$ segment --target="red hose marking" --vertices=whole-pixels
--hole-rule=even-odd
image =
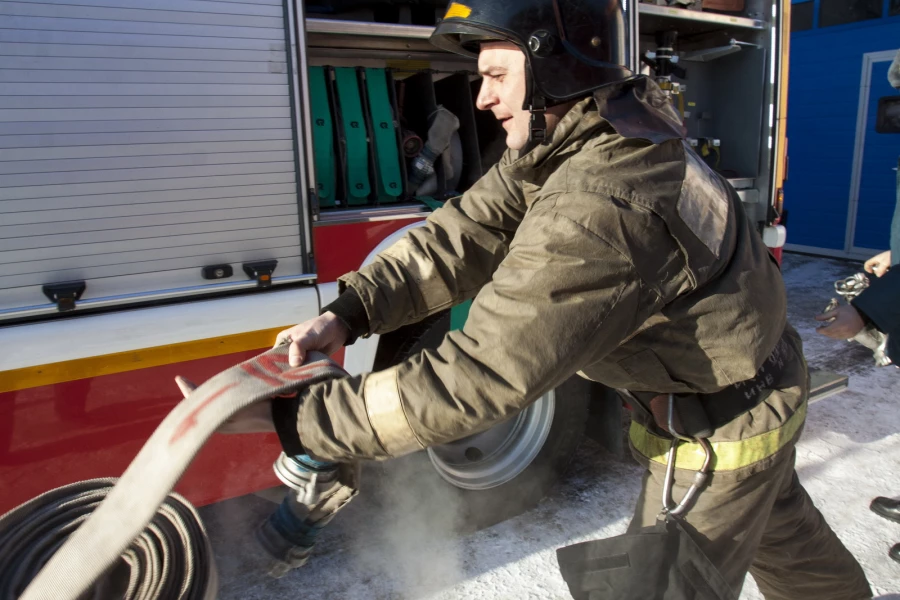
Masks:
[[[197,424],[196,418],[200,411],[223,394],[238,385],[236,381],[225,386],[213,394],[192,410],[182,421],[177,427],[169,443],[170,446],[175,443]]]
[[[255,361],[239,364],[240,368],[250,376],[275,387],[282,387],[287,383],[298,383],[314,378],[316,369],[323,367],[323,360],[284,371],[280,370],[278,366],[288,364],[273,357],[261,356]],[[180,439],[197,424],[196,417],[204,408],[223,394],[237,386],[237,381],[225,386],[210,396],[187,415],[177,427],[168,445],[176,443]],[[265,373],[263,369],[270,371],[272,375]]]
[[[260,380],[271,386],[280,387],[284,384],[282,381],[260,370],[255,362],[248,363],[244,363],[240,365],[241,369],[250,376]]]
[[[284,367],[289,367],[289,363],[286,356],[282,357],[278,356],[260,355],[255,362],[257,364],[270,373],[276,375],[280,375],[285,370]]]
[[[300,382],[305,381],[316,376],[317,369],[328,369],[330,364],[334,365],[326,360],[320,360],[315,362],[309,363],[284,372],[281,375],[282,378],[293,382]],[[343,374],[343,370],[337,367],[333,369]]]

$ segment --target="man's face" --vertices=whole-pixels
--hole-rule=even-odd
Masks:
[[[475,105],[481,110],[491,110],[496,118],[500,121],[507,134],[506,145],[513,150],[521,150],[528,143],[530,124],[530,112],[522,109],[526,91],[525,54],[515,45],[507,42],[488,42],[481,45],[478,61],[478,68],[483,77],[481,88]]]

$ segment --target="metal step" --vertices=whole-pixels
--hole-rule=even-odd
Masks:
[[[839,393],[847,389],[850,377],[825,370],[813,370],[810,372],[811,382],[810,387],[809,404]]]

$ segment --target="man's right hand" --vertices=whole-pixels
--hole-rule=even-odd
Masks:
[[[867,260],[864,265],[865,271],[878,277],[882,277],[890,268],[891,264],[891,251],[889,250],[877,255]]]
[[[302,365],[308,351],[318,351],[330,356],[339,350],[346,342],[350,334],[348,327],[331,312],[327,312],[316,318],[297,325],[278,334],[275,346],[281,345],[286,340],[290,339],[289,358],[289,364],[293,367]]]

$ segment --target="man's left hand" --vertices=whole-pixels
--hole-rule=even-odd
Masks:
[[[831,321],[825,325],[819,327],[815,330],[821,334],[834,339],[851,339],[864,329],[865,323],[856,309],[851,305],[842,305],[837,308],[814,317],[819,322]]]

